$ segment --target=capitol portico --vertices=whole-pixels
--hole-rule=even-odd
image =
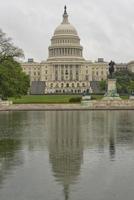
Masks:
[[[98,61],[94,62],[88,61],[84,59],[83,54],[83,48],[80,43],[80,39],[78,34],[74,26],[70,24],[68,17],[66,6],[64,8],[63,18],[61,24],[56,28],[52,37],[50,46],[48,48],[48,58],[45,62],[37,63],[32,60],[34,59],[29,59],[28,62],[22,64],[23,71],[30,75],[31,86],[31,93],[36,93],[39,84],[43,89],[42,93],[82,93],[86,91],[92,91],[91,82],[96,81],[104,80],[107,78],[108,68],[108,63],[104,62],[102,58],[98,59]],[[33,89],[36,88],[34,92],[32,92]]]

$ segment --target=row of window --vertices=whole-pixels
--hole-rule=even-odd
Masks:
[[[51,88],[55,87],[53,88],[63,87],[61,88],[65,87],[69,88],[67,87],[85,87],[86,86],[85,83],[80,84],[80,83],[75,84],[73,83],[69,84],[71,83],[59,83],[55,84],[51,83],[50,86]]]
[[[61,40],[53,40],[52,43],[53,44],[68,43],[78,43],[80,41],[73,39],[70,40],[66,39],[61,39],[63,40],[59,39]]]
[[[34,72],[33,74],[35,75],[33,76],[40,75],[40,72]]]
[[[100,75],[104,75],[104,71],[102,71],[99,73],[98,71],[94,72],[96,71],[92,71],[92,75],[97,75],[97,77],[100,73]]]
[[[68,80],[73,81],[74,80],[78,81],[79,80],[79,76],[77,75],[76,77],[70,76],[68,78],[67,74],[66,76],[61,76],[61,78],[59,78],[56,74],[55,79],[56,81],[60,80],[63,81]]]
[[[70,29],[63,29],[56,31],[55,35],[57,33],[73,33],[74,35],[74,31]]]
[[[75,68],[77,69],[81,66],[77,65],[56,65],[54,66],[57,70],[59,66],[59,69],[60,67],[62,71],[65,67],[65,69],[69,69],[70,67],[70,69]]]
[[[80,93],[85,93],[87,91],[78,89],[77,90],[75,89],[76,90],[70,89],[72,90],[67,91],[63,89],[64,90],[56,90],[53,92],[60,93],[77,93],[75,94],[79,93],[82,94]],[[49,91],[49,93],[54,93],[51,91]]]
[[[67,74],[65,75],[72,74],[73,74],[71,69],[69,72],[68,70],[63,70],[65,71],[61,70],[61,74]],[[79,74],[78,71],[75,71],[75,74],[78,75]],[[58,71],[56,69],[55,74],[58,74]],[[46,74],[47,74],[47,73],[46,72]]]

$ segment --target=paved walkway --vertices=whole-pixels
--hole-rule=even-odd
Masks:
[[[80,104],[12,104],[14,105],[6,106],[0,106],[0,111],[6,111],[4,110],[10,111],[15,110],[13,111],[17,110],[21,110],[19,111],[24,110],[81,110],[85,108]]]
[[[97,103],[97,105],[89,107],[88,106],[84,106],[80,104],[13,104],[8,106],[0,105],[0,111],[29,111],[44,110],[48,111],[55,110],[134,110],[134,106],[128,105],[110,105],[101,104],[103,105]]]

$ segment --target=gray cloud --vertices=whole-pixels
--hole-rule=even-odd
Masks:
[[[26,58],[30,57],[34,57],[37,61],[46,60],[48,53],[48,47],[50,44],[50,40],[55,28],[59,25],[62,19],[63,10],[63,6],[66,4],[68,8],[69,19],[71,23],[75,26],[78,32],[81,39],[81,43],[84,48],[84,55],[86,59],[91,60],[95,60],[99,57],[103,57],[108,61],[112,59],[118,62],[127,62],[134,59],[134,14],[133,10],[134,6],[134,0],[81,0],[56,0],[58,1],[50,0],[0,0],[0,26],[7,35],[13,38],[14,43],[24,50],[25,56]]]

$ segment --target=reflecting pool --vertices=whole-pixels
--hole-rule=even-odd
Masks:
[[[91,200],[134,200],[134,111],[45,111],[30,111],[20,112],[16,112],[0,112],[0,200]]]

